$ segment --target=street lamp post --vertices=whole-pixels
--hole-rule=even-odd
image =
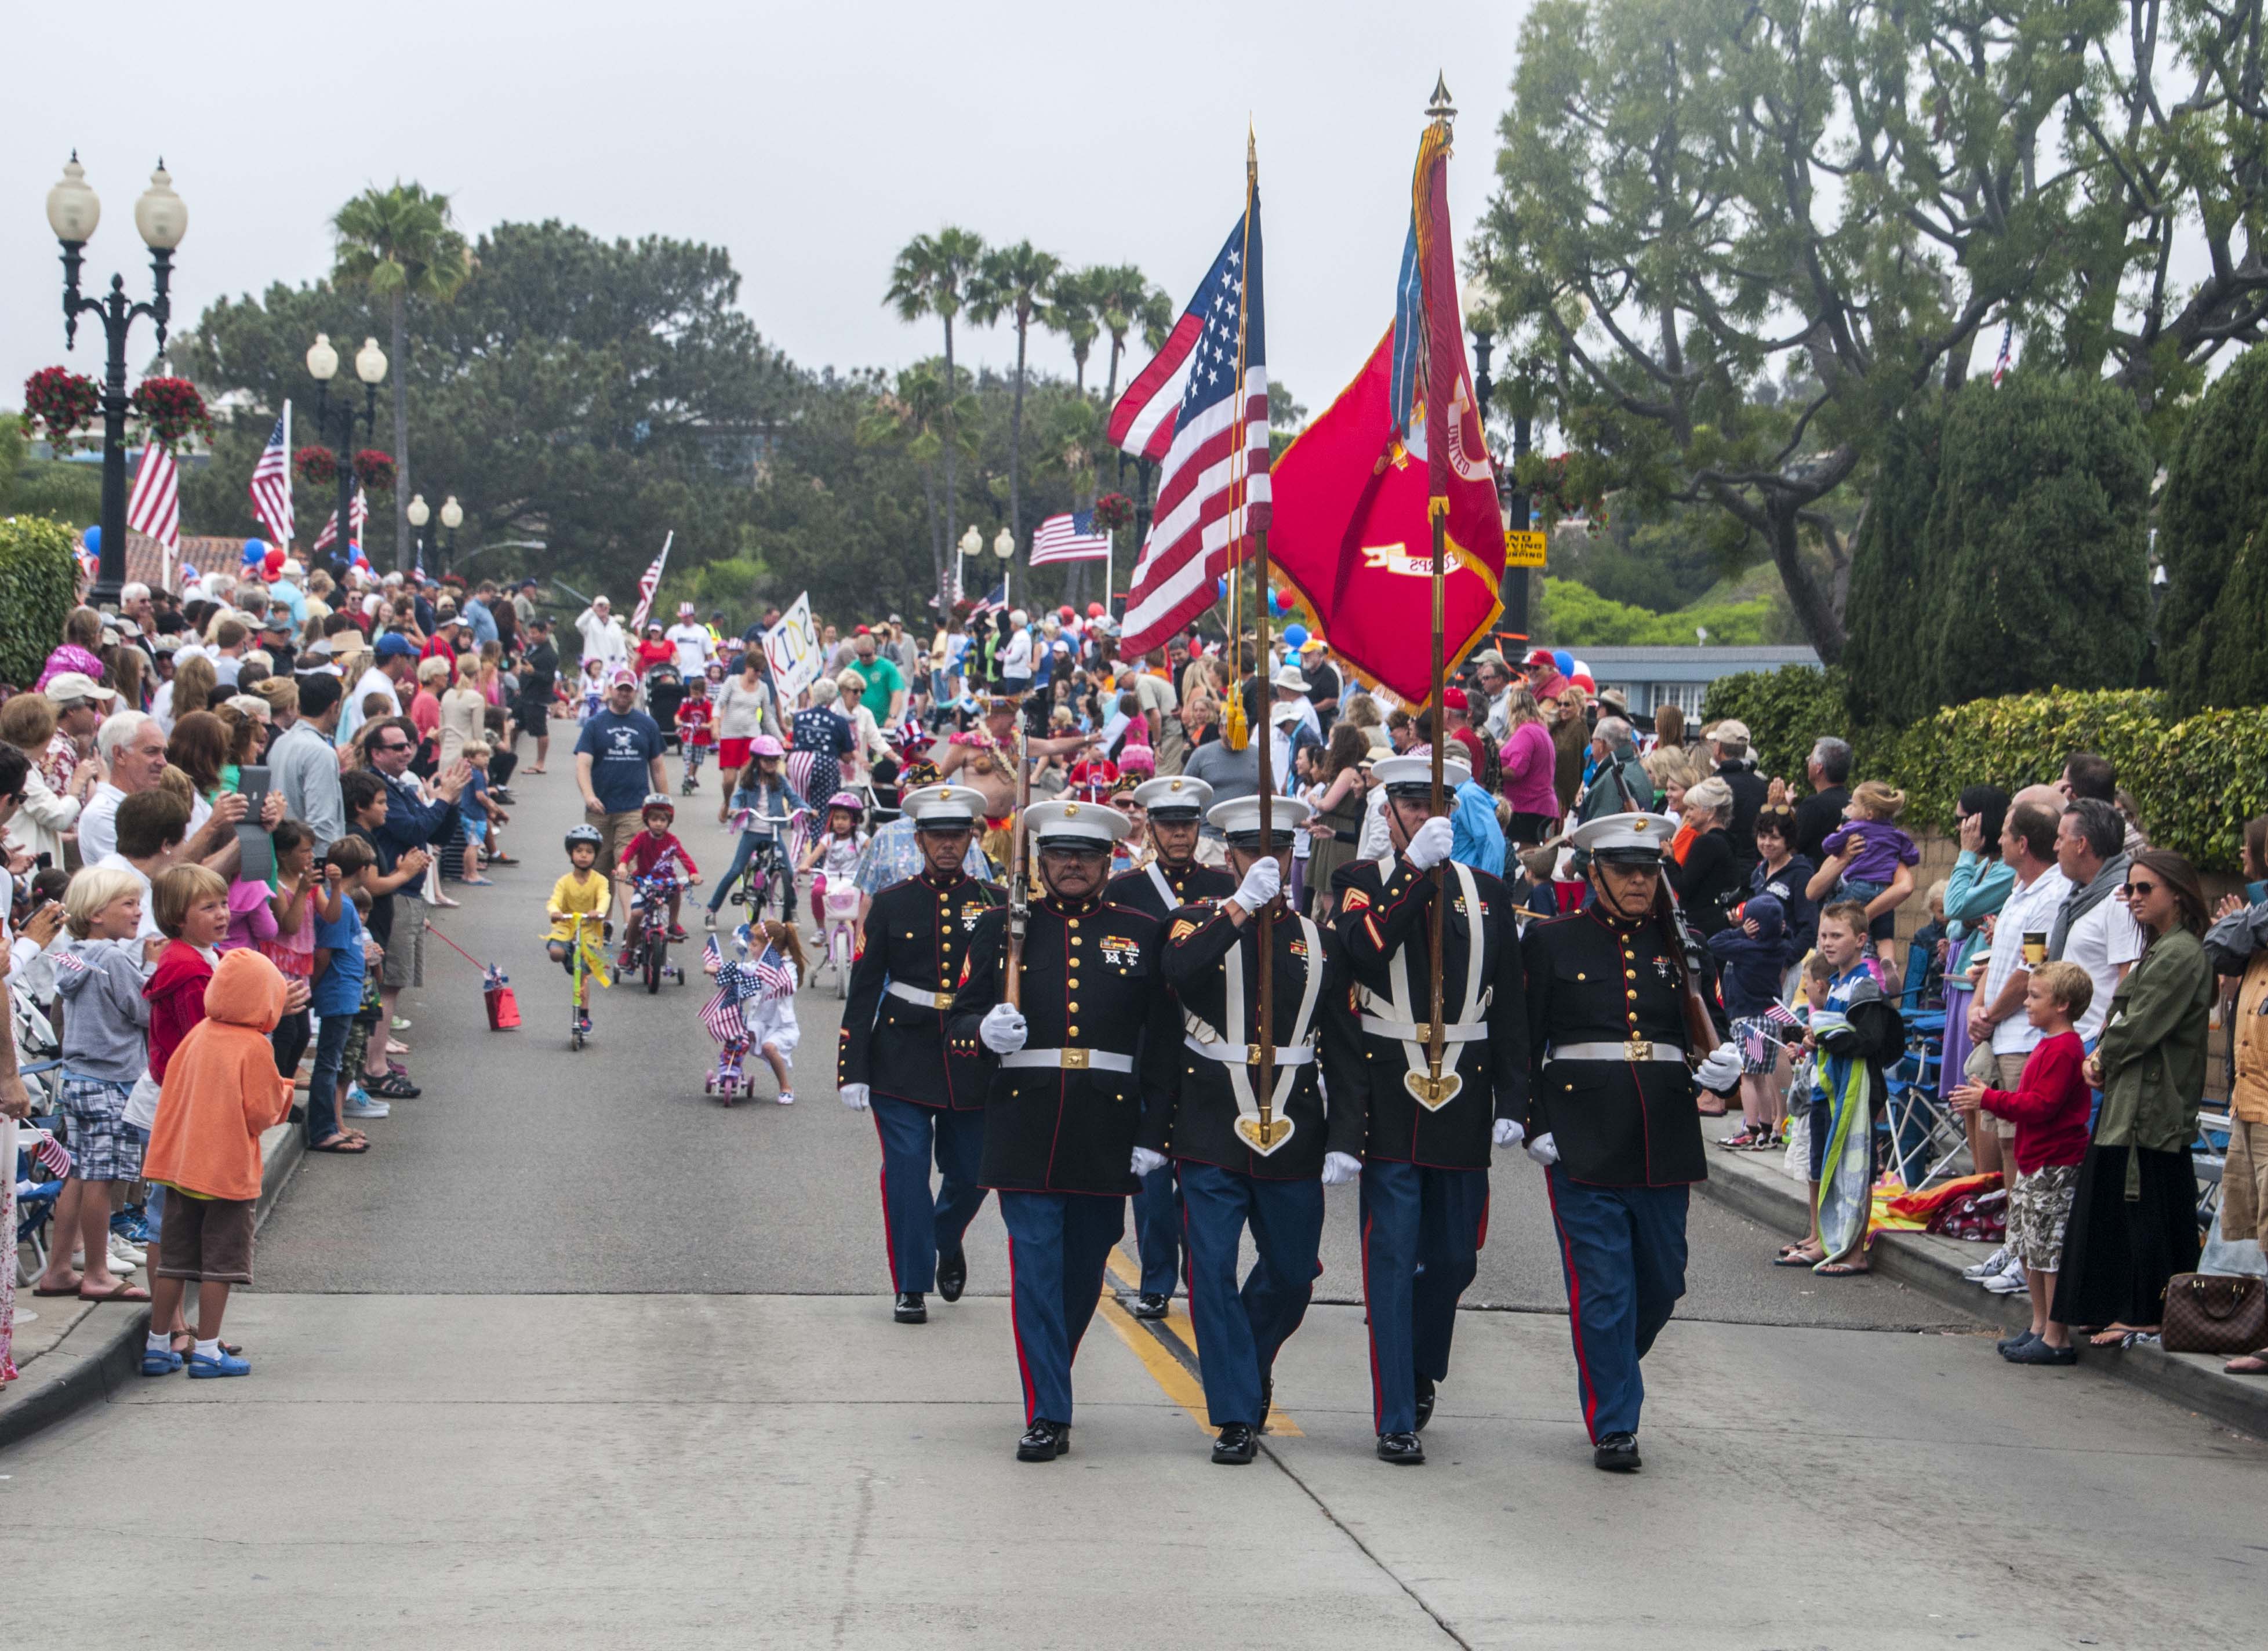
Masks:
[[[354,431],[358,417],[374,438],[377,389],[387,372],[388,360],[374,338],[367,338],[353,360],[357,375],[365,388],[365,407],[358,416],[349,396],[342,394],[335,409],[329,398],[329,383],[338,372],[339,356],[326,335],[320,333],[306,355],[306,368],[318,385],[315,422],[320,439],[332,442],[331,429],[336,428],[337,503],[332,554],[334,577],[342,583],[351,557],[348,549],[354,487]]]
[[[994,539],[992,546],[994,553],[1004,564],[1002,585],[1005,607],[1012,608],[1010,591],[1012,571],[1012,558],[1015,549],[1015,539],[1010,529],[1004,526]]]
[[[445,542],[436,534],[437,574],[446,571],[454,549],[457,530],[463,520],[463,511],[454,495],[446,497],[439,512],[440,525],[448,535]],[[434,514],[421,494],[416,494],[405,511],[409,524],[418,531],[417,548],[417,566],[423,570],[423,554],[425,545],[423,529]]]
[[[965,599],[968,594],[966,584],[966,563],[968,557],[981,556],[983,543],[979,529],[972,522],[955,545],[954,587],[959,597]]]
[[[170,312],[169,287],[173,254],[186,230],[187,212],[160,158],[148,188],[135,205],[136,229],[151,252],[154,299],[136,302],[127,298],[122,275],[114,275],[108,293],[99,299],[82,296],[79,284],[84,247],[99,221],[100,205],[73,150],[60,181],[48,192],[46,206],[48,219],[63,248],[67,350],[74,348],[78,318],[89,313],[101,317],[108,349],[103,394],[105,432],[98,570],[89,597],[96,604],[115,604],[125,576],[127,498],[125,422],[129,405],[126,386],[126,348],[132,322],[144,314],[153,320],[159,354],[165,350]]]

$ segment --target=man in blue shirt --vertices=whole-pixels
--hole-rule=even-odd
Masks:
[[[642,805],[647,794],[669,791],[664,767],[662,734],[655,719],[636,707],[637,677],[623,667],[613,673],[607,704],[584,725],[576,747],[577,776],[588,822],[600,831],[603,840],[600,866],[610,872],[621,850],[640,828]]]
[[[501,640],[493,614],[487,604],[496,600],[496,590],[492,582],[484,582],[476,594],[468,599],[461,610],[462,615],[472,630],[475,650],[490,643]]]

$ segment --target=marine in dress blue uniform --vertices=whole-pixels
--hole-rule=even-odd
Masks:
[[[1007,912],[995,909],[980,918],[947,1024],[956,1044],[978,1044],[990,1073],[980,1183],[997,1192],[1009,1241],[1012,1322],[1028,1424],[1016,1450],[1020,1461],[1046,1462],[1068,1452],[1073,1412],[1071,1373],[1077,1349],[1096,1308],[1109,1249],[1123,1235],[1135,1137],[1145,1109],[1165,1103],[1174,1080],[1182,1025],[1159,969],[1164,927],[1145,913],[1102,899],[1111,845],[1131,829],[1127,816],[1104,805],[1058,801],[1031,805],[1025,817],[1047,895],[1030,903],[1020,962],[1020,1007],[1006,1001]]]
[[[1378,761],[1373,776],[1386,787],[1393,858],[1345,866],[1334,878],[1335,926],[1354,986],[1333,1009],[1347,1019],[1361,1065],[1346,1100],[1362,1113],[1360,1206],[1378,1456],[1393,1464],[1423,1463],[1419,1433],[1432,1415],[1436,1385],[1447,1376],[1457,1299],[1473,1279],[1486,1229],[1491,1147],[1528,1104],[1528,1021],[1513,898],[1499,878],[1448,860],[1454,832],[1448,817],[1430,814],[1431,755],[1424,752]],[[1429,925],[1438,919],[1434,866],[1443,866],[1449,918],[1441,933],[1445,1047],[1438,1079],[1427,1050],[1432,987]],[[1443,804],[1470,773],[1462,762],[1444,761]]]
[[[914,825],[927,863],[920,874],[882,889],[869,902],[859,954],[853,965],[838,1046],[838,1092],[853,1109],[871,1109],[882,1153],[880,1192],[896,1321],[915,1324],[926,1321],[925,1294],[934,1287],[948,1303],[959,1300],[968,1276],[962,1237],[985,1197],[979,1179],[987,1075],[972,1043],[952,1047],[946,1018],[980,917],[1005,901],[1002,888],[965,875],[961,864],[983,815],[983,794],[968,786],[934,785],[907,793],[902,805]],[[933,1198],[929,1176],[933,1160],[939,1177]]]
[[[1524,940],[1531,1081],[1516,1120],[1531,1157],[1543,1165],[1566,1283],[1580,1400],[1598,1467],[1620,1472],[1639,1467],[1637,1435],[1644,1390],[1640,1365],[1684,1291],[1690,1185],[1707,1176],[1684,1012],[1685,962],[1682,940],[1656,911],[1661,855],[1676,827],[1663,815],[1624,813],[1587,822],[1573,836],[1589,864],[1590,895],[1581,910],[1531,925]],[[1697,1079],[1712,1089],[1738,1083],[1740,1061],[1727,1044],[1708,1053]]]
[[[1179,1173],[1190,1270],[1189,1303],[1211,1423],[1219,1430],[1211,1460],[1226,1465],[1251,1463],[1270,1406],[1275,1356],[1302,1320],[1318,1273],[1327,1152],[1341,1181],[1359,1173],[1359,1109],[1350,1106],[1327,1116],[1326,1093],[1346,1094],[1359,1084],[1359,1051],[1349,1047],[1345,1016],[1331,1017],[1326,1006],[1349,989],[1335,938],[1314,923],[1285,910],[1278,896],[1295,830],[1312,811],[1302,800],[1274,797],[1267,839],[1260,829],[1260,799],[1253,796],[1217,805],[1208,817],[1224,832],[1237,883],[1227,897],[1186,905],[1170,917],[1162,967],[1184,1021],[1179,1084],[1169,1108],[1145,1111],[1134,1167],[1159,1173],[1168,1158]],[[1267,1116],[1261,1115],[1260,914],[1270,914],[1270,1041],[1274,1049]],[[1240,1242],[1248,1226],[1257,1258],[1239,1287]]]
[[[1146,810],[1146,830],[1152,853],[1148,863],[1110,881],[1104,895],[1111,902],[1142,910],[1164,923],[1177,908],[1200,901],[1226,898],[1238,880],[1219,868],[1200,865],[1195,858],[1203,812],[1212,804],[1212,787],[1192,776],[1152,778],[1134,789],[1130,796]],[[1182,1212],[1173,1171],[1168,1165],[1140,1177],[1141,1187],[1132,1203],[1140,1281],[1133,1315],[1139,1319],[1164,1318],[1182,1264]]]

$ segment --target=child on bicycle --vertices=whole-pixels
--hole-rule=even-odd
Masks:
[[[777,738],[762,733],[751,740],[749,759],[736,778],[734,788],[718,814],[720,824],[729,823],[735,814],[745,815],[733,861],[708,903],[706,926],[714,930],[715,914],[728,898],[731,889],[761,849],[775,856],[784,854],[784,825],[797,812],[808,812],[808,805],[784,774],[784,751]],[[795,910],[794,879],[788,877],[782,916],[792,925]]]
[[[697,776],[707,754],[715,748],[716,737],[712,698],[721,688],[725,670],[721,661],[712,660],[707,665],[704,683],[689,687],[688,694],[678,708],[674,719],[683,761],[683,792],[689,796],[697,787]]]
[[[799,865],[799,871],[814,872],[811,892],[812,905],[815,918],[824,920],[826,895],[829,887],[848,887],[868,838],[859,829],[865,806],[855,793],[845,790],[837,792],[826,802],[826,829],[809,844]],[[827,944],[823,928],[816,938],[821,946]]]
[[[571,869],[556,881],[547,909],[552,925],[547,939],[547,954],[572,977],[575,972],[573,954],[579,945],[585,948],[586,959],[598,954],[594,927],[603,924],[610,908],[611,885],[608,877],[594,869],[604,840],[596,828],[580,823],[567,831],[563,842]],[[591,1028],[587,1011],[578,1016],[579,1029],[587,1032]]]
[[[750,1040],[772,1071],[778,1085],[777,1104],[792,1105],[794,1101],[791,1058],[800,1037],[795,1009],[795,992],[808,971],[799,933],[791,921],[766,921],[761,925],[765,948],[755,969],[761,992],[743,1004]]]
[[[702,881],[691,856],[674,833],[674,805],[665,792],[648,793],[641,807],[642,830],[631,837],[617,861],[616,874],[626,885],[668,873],[681,864],[686,876],[672,880],[668,897],[670,940],[684,941],[688,937],[681,923],[682,888]],[[634,903],[626,902],[625,940],[617,965],[626,970],[632,967],[644,913]]]

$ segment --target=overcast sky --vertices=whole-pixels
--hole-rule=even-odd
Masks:
[[[29,372],[63,360],[100,375],[100,330],[63,355],[57,250],[42,215],[45,193],[75,145],[104,204],[85,278],[146,295],[149,274],[130,210],[161,151],[190,214],[174,284],[176,321],[188,326],[211,299],[320,276],[329,264],[328,215],[364,186],[411,178],[453,196],[464,229],[555,217],[608,237],[658,233],[725,245],[743,276],[742,305],[766,335],[806,367],[900,365],[939,349],[938,324],[902,325],[880,305],[894,251],[912,233],[958,223],[995,241],[1027,239],[1074,264],[1133,262],[1183,304],[1240,210],[1247,114],[1257,129],[1268,244],[1269,367],[1314,410],[1351,378],[1388,322],[1423,108],[1440,70],[1462,112],[1450,195],[1462,240],[1484,205],[1524,0],[1440,0],[1419,9],[1316,0],[1258,11],[1148,0],[1132,7],[1020,0],[812,6],[661,0],[637,5],[401,0],[379,10],[295,12],[218,0],[187,11],[128,0],[99,11],[26,5],[10,18],[9,139],[0,149],[0,405],[17,405]],[[1012,331],[962,333],[961,361],[1012,365]],[[1035,335],[1035,365],[1069,374],[1068,349]],[[1100,384],[1108,340],[1089,364]]]

